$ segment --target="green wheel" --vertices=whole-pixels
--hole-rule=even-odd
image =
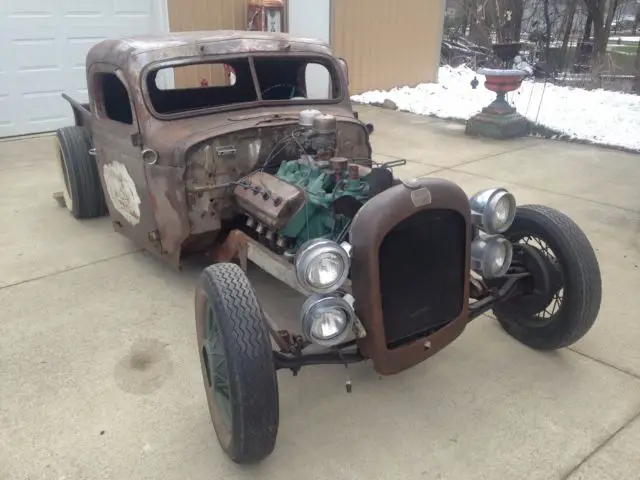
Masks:
[[[221,263],[210,266],[201,273],[196,292],[196,326],[202,373],[211,419],[220,444],[225,453],[235,462],[241,464],[256,463],[270,455],[274,449],[279,424],[279,405],[277,381],[270,338],[264,323],[262,311],[248,279],[240,267],[230,263]]]

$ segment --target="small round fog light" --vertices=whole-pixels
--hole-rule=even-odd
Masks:
[[[472,268],[485,278],[493,278],[502,276],[506,274],[511,265],[513,254],[513,247],[509,240],[500,235],[488,235],[481,232],[473,241],[471,246]]]
[[[330,293],[340,288],[348,277],[350,265],[350,257],[344,247],[331,240],[323,239],[314,239],[303,244],[296,256],[295,265],[297,279],[300,285],[309,292],[322,293]]]
[[[353,320],[355,315],[352,307],[346,300],[339,296],[335,295],[330,296],[312,295],[305,302],[302,308],[301,317],[301,328],[303,336],[310,342],[323,346],[334,346],[344,342],[352,331]]]
[[[514,196],[510,192],[503,188],[496,188],[481,191],[472,196],[470,200],[470,207],[474,224],[489,234],[502,233],[509,229],[516,215],[516,201]]]

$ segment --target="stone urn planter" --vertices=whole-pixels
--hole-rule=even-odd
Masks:
[[[530,131],[530,126],[528,120],[518,113],[515,108],[511,107],[506,100],[507,93],[518,89],[527,73],[519,70],[505,69],[485,69],[478,70],[477,74],[485,76],[485,88],[496,93],[496,98],[493,102],[467,121],[466,132],[469,135],[483,136],[500,139],[513,138],[528,135]]]

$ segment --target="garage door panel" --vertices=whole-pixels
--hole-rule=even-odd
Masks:
[[[24,95],[21,101],[23,120],[33,125],[38,125],[44,130],[50,130],[58,128],[57,125],[61,122],[66,122],[71,112],[67,103],[61,101],[60,92],[43,92]]]
[[[12,117],[11,112],[15,109],[12,105],[12,99],[7,95],[0,94],[0,136],[3,136],[3,133],[9,131],[14,128],[14,120]]]
[[[10,86],[7,79],[8,78],[7,74],[2,71],[0,71],[0,98],[7,96],[10,94]]]
[[[0,51],[3,57],[3,63],[0,67],[0,137],[54,130],[73,122],[73,115],[69,104],[60,97],[63,92],[83,102],[87,101],[85,60],[87,53],[92,46],[105,39],[162,32],[167,24],[165,0],[0,0]]]
[[[149,13],[152,9],[151,0],[114,0],[113,4],[114,6],[114,13],[119,14],[140,15],[144,15]]]
[[[53,15],[55,8],[54,3],[49,0],[20,0],[19,2],[11,1],[5,4],[9,13],[17,16],[22,15],[26,16],[31,15]]]
[[[6,18],[7,26],[2,29],[5,30],[5,36],[10,43],[17,42],[27,42],[42,39],[42,40],[53,39],[57,37],[59,28],[55,24],[55,19],[50,17],[44,18],[22,18]]]
[[[47,70],[58,69],[59,67],[62,54],[60,50],[60,46],[55,38],[41,38],[39,39],[26,39],[14,40],[10,48],[14,56],[13,64],[17,72],[23,72]]]
[[[107,38],[107,37],[94,36],[82,37],[80,36],[75,38],[68,38],[63,48],[66,56],[67,65],[72,69],[76,69],[85,70],[85,62],[87,53],[92,46]],[[77,73],[73,78],[78,78]],[[84,82],[84,77],[81,78]]]
[[[91,15],[94,16],[102,16],[104,12],[103,4],[100,2],[95,2],[83,0],[63,0],[63,11],[67,17],[76,15],[83,16]]]
[[[17,84],[13,86],[13,92],[21,96],[33,94],[40,94],[57,91],[61,93],[70,87],[69,78],[66,71],[58,69],[45,71],[24,71],[20,72],[12,78],[17,79]]]

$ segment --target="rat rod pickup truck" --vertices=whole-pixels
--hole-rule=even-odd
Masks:
[[[350,102],[347,65],[322,42],[280,34],[220,30],[102,41],[91,49],[86,61],[89,105],[68,98],[77,124],[58,130],[57,135],[64,190],[58,199],[79,219],[109,214],[115,229],[145,249],[177,267],[184,256],[207,251],[214,261],[202,271],[195,293],[195,333],[210,415],[222,449],[236,463],[256,462],[273,453],[280,419],[276,371],[320,364],[346,364],[368,360],[381,375],[396,374],[423,361],[456,340],[471,320],[491,311],[506,332],[529,347],[542,350],[558,349],[573,344],[587,333],[598,315],[601,299],[601,276],[595,252],[582,230],[566,215],[543,205],[517,205],[514,196],[504,188],[486,189],[470,197],[456,184],[439,178],[398,179],[391,173],[392,164],[374,161],[369,140],[373,127],[360,121]],[[296,332],[282,329],[264,312],[245,273],[249,261],[306,295]]]

